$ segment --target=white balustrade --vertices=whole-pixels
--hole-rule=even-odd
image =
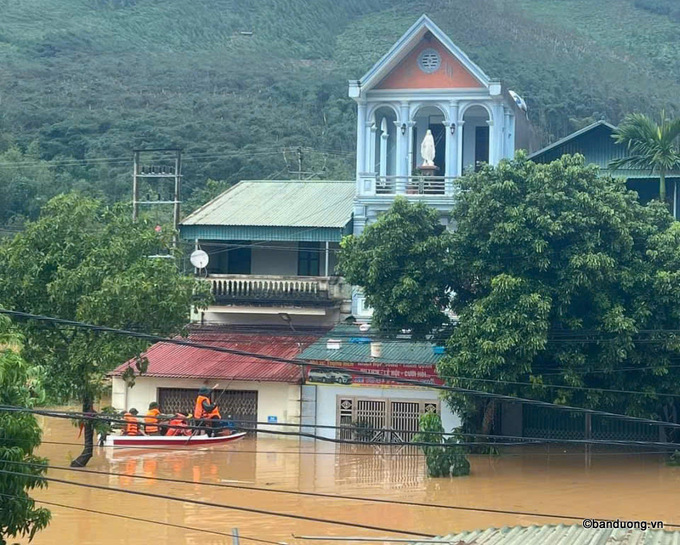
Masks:
[[[207,279],[211,284],[213,296],[218,300],[223,299],[306,300],[327,300],[341,298],[345,295],[343,287],[344,283],[337,277],[308,277],[264,275],[243,275],[211,274]]]
[[[370,174],[361,174],[361,194],[366,195],[379,195],[434,196],[451,196],[453,193],[453,183],[454,177],[438,176],[381,176]]]

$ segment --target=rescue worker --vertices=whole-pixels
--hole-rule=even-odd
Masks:
[[[132,408],[124,414],[125,426],[123,430],[123,435],[131,436],[144,435],[144,433],[141,429],[138,421],[136,417],[138,414],[137,408]]]
[[[201,387],[197,396],[194,409],[193,416],[198,426],[207,426],[210,428],[206,430],[207,436],[212,436],[215,431],[213,428],[215,427],[214,422],[209,422],[212,420],[221,420],[221,416],[217,405],[212,403],[210,398],[211,390],[206,387]]]
[[[174,436],[191,435],[191,430],[189,430],[186,420],[186,416],[178,412],[168,423],[168,429],[165,436]],[[188,429],[181,429],[186,428]]]
[[[158,403],[154,401],[149,404],[149,409],[144,419],[145,424],[144,428],[146,435],[159,435],[160,433],[158,424],[159,420],[158,416],[161,414]]]

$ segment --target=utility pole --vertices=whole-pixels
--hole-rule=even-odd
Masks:
[[[302,178],[302,171],[303,157],[302,148],[298,146],[297,150],[298,160],[298,179],[301,180]]]
[[[180,219],[181,191],[181,150],[172,148],[162,148],[158,149],[133,149],[133,197],[132,202],[133,208],[132,217],[133,221],[138,221],[140,205],[150,206],[173,205],[173,230],[177,231]],[[157,191],[158,199],[152,201],[150,197],[146,200],[140,200],[140,185],[146,181],[146,190]],[[173,184],[172,197],[163,199],[163,192],[167,195],[169,191],[162,189],[170,180]],[[177,237],[175,233],[174,244],[177,245]]]

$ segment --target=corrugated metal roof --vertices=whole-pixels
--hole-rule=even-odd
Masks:
[[[302,375],[300,366],[291,364],[271,362],[248,356],[235,355],[193,347],[161,343],[157,343],[150,347],[145,354],[149,361],[148,371],[143,376],[150,377],[211,379],[299,383]],[[284,358],[295,358],[298,352],[298,342],[303,349],[319,338],[319,334],[311,335],[298,335],[271,333],[263,334],[252,333],[210,332],[204,330],[190,334],[188,340],[209,345],[240,350]],[[110,375],[119,377],[132,361],[123,364],[114,370]]]
[[[434,344],[426,342],[417,342],[406,339],[385,340],[379,339],[382,344],[381,357],[377,358],[371,357],[370,342],[352,342],[353,339],[380,337],[380,333],[373,330],[367,333],[362,333],[357,325],[340,324],[332,330],[312,344],[299,355],[300,359],[319,361],[342,362],[374,362],[390,364],[401,364],[434,365],[443,355],[434,353]],[[341,340],[340,349],[327,349],[327,342],[330,338]]]
[[[546,525],[544,526],[492,528],[482,530],[478,530],[440,537],[435,540],[458,545],[615,545],[680,545],[680,532],[672,532],[660,530],[616,529],[587,529],[579,525]]]
[[[194,212],[181,223],[185,226],[199,225],[266,226],[291,227],[326,227],[343,228],[351,221],[355,191],[355,181],[347,181],[292,180],[284,181],[264,181],[242,181]]]

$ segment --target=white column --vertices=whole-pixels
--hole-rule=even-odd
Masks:
[[[511,133],[511,123],[510,112],[509,108],[503,106],[504,120],[502,136],[503,136],[503,158],[511,158],[513,153],[511,149],[509,140]]]
[[[380,137],[380,148],[379,169],[379,173],[381,177],[385,177],[387,174],[387,153],[388,131],[388,126],[386,118],[383,117],[380,128],[381,132]]]
[[[458,124],[458,103],[455,101],[450,101],[448,109],[448,122],[445,123],[446,127],[446,132],[445,141],[446,147],[445,168],[446,170],[444,175],[448,177],[457,176],[457,133],[459,129]],[[454,134],[451,134],[451,129],[453,126],[455,130]]]
[[[369,158],[368,171],[375,174],[376,150],[376,137],[377,127],[374,123],[370,123],[368,132],[368,136],[370,143],[368,147],[369,149]]]
[[[357,122],[357,146],[356,150],[357,156],[357,162],[356,166],[357,172],[357,181],[359,178],[359,174],[365,171],[364,161],[365,159],[365,150],[364,152],[365,141],[366,105],[365,100],[358,103]]]
[[[329,275],[329,242],[325,240],[325,276],[328,277]]]
[[[416,125],[415,121],[408,121],[407,124],[407,177],[412,176],[413,165],[414,161],[413,152],[413,129]]]
[[[497,124],[495,124],[493,119],[486,122],[489,126],[489,165],[496,165],[496,159],[498,142],[496,136],[496,128]]]
[[[364,147],[364,167],[363,172],[368,173],[373,172],[372,154],[372,150],[375,144],[371,138],[373,133],[372,128],[373,123],[370,121],[366,121],[364,127],[365,140]]]
[[[455,176],[459,176],[463,175],[463,167],[464,169],[463,160],[463,138],[464,126],[465,122],[461,119],[458,120],[456,132],[457,140],[457,151],[456,172]]]
[[[409,173],[409,154],[410,152],[408,143],[409,139],[408,131],[410,118],[410,106],[408,102],[402,102],[400,106],[400,113],[398,121],[395,123],[397,126],[397,150],[396,173],[397,176],[407,176]],[[402,127],[404,128],[403,133],[402,132]]]

